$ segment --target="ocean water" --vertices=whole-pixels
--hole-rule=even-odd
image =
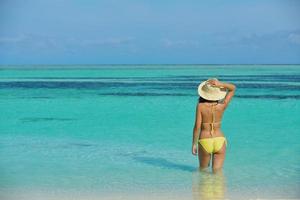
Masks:
[[[120,199],[136,195],[152,195],[174,197],[180,196],[188,199],[300,199],[300,65],[248,65],[242,66],[214,65],[154,65],[136,66],[0,66],[0,199],[43,199],[50,196],[54,199],[62,193],[67,200],[91,194],[98,199],[108,198],[114,195]],[[216,77],[222,81],[235,83],[237,87],[236,94],[226,112],[223,119],[222,128],[228,140],[228,145],[223,174],[219,175],[198,172],[198,158],[191,154],[192,132],[197,101],[197,87],[200,82],[210,77]]]

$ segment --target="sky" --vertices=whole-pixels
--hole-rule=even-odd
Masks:
[[[0,0],[0,64],[4,65],[43,64],[300,64],[300,0],[254,0],[248,1],[238,0],[118,0]]]

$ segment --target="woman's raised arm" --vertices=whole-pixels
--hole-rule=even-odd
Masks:
[[[212,79],[212,80],[207,81],[210,83],[208,84],[210,84],[217,87],[222,88],[224,88],[228,90],[228,91],[225,98],[223,102],[224,102],[225,108],[226,108],[231,100],[235,93],[236,87],[235,85],[231,83],[227,83]]]

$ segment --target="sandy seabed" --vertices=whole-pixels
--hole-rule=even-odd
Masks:
[[[12,193],[3,195],[2,193],[0,196],[0,200],[232,200],[230,199],[237,200],[275,200],[273,199],[280,200],[278,199],[287,200],[291,200],[300,199],[300,198],[280,198],[270,195],[270,197],[264,197],[267,195],[263,195],[263,197],[257,197],[257,194],[254,198],[248,195],[246,197],[245,194],[241,192],[240,194],[233,194],[222,196],[217,196],[220,194],[206,193],[204,197],[203,194],[196,194],[184,192],[172,193],[167,194],[162,192],[140,193],[108,193],[102,194],[78,192],[71,193],[67,193],[61,192],[62,193],[52,192],[43,192],[37,191],[39,192],[32,192]]]

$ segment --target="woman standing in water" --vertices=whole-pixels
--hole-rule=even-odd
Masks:
[[[193,135],[192,152],[193,156],[198,154],[200,169],[202,170],[208,168],[212,158],[212,168],[214,173],[218,171],[222,168],[224,161],[227,142],[225,137],[220,128],[221,126],[221,120],[224,112],[235,93],[235,85],[229,83],[225,83],[221,82],[216,79],[210,79],[201,83],[198,88],[199,100],[196,107],[196,114],[195,123],[193,131]],[[200,134],[200,140],[199,137],[199,132]]]

